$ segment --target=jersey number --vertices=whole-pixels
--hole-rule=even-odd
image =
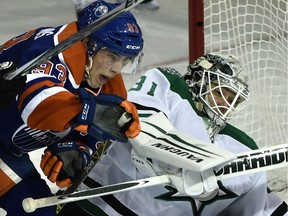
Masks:
[[[130,91],[140,91],[143,86],[144,81],[145,83],[146,77],[147,76],[143,76],[141,77],[140,77],[139,81],[135,83],[134,87],[129,90]],[[147,93],[147,95],[154,96],[154,93],[156,89],[157,85],[155,82],[152,82],[152,85]]]

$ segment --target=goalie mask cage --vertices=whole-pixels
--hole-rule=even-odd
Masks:
[[[288,4],[287,0],[239,0],[235,1],[227,0],[189,0],[189,61],[191,62],[204,53],[213,53],[225,55],[233,54],[237,57],[243,66],[246,74],[249,79],[249,84],[250,96],[247,107],[235,117],[231,123],[244,131],[254,139],[259,147],[269,146],[282,143],[287,143],[288,119],[288,110],[287,106],[288,96],[288,33]],[[276,186],[276,190],[283,190],[281,187],[287,188],[287,173],[285,169],[280,175],[268,172],[270,183]],[[279,187],[279,181],[285,184]],[[284,198],[288,199],[286,194]]]

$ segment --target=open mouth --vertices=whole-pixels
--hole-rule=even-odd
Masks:
[[[99,81],[104,84],[105,83],[110,79],[111,79],[111,78],[104,75],[100,75],[99,77]]]

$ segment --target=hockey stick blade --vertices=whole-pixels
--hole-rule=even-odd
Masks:
[[[87,26],[82,29],[54,47],[48,50],[37,57],[28,62],[17,69],[13,71],[3,75],[3,78],[7,80],[11,80],[18,76],[23,76],[25,75],[34,68],[47,61],[48,61],[55,56],[75,43],[90,35],[93,32],[99,29],[113,20],[120,15],[130,10],[142,2],[144,0],[128,0],[124,3],[123,3],[100,18],[94,22]]]
[[[217,180],[220,180],[250,173],[254,173],[259,172],[268,171],[273,169],[287,167],[288,165],[288,144],[280,144],[282,145],[277,145],[260,149],[254,150],[248,152],[237,154],[237,159],[224,166],[224,168],[216,172]],[[163,184],[169,184],[171,183],[169,175],[163,175],[154,177],[106,186],[88,190],[85,190],[61,196],[55,196],[44,198],[37,199],[29,198],[24,199],[22,203],[23,207],[26,212],[32,212],[39,208],[70,202],[78,201],[91,198],[137,189],[152,186]]]

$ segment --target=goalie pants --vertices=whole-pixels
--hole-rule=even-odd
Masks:
[[[22,200],[27,197],[38,198],[52,195],[50,189],[46,183],[41,177],[35,168],[27,153],[19,157],[15,156],[9,151],[0,143],[0,207],[4,209],[7,213],[7,216],[22,216],[26,215],[33,216],[39,215],[44,216],[51,216],[56,215],[56,210],[55,206],[45,208],[41,208],[32,213],[27,213],[23,210],[22,205]]]

